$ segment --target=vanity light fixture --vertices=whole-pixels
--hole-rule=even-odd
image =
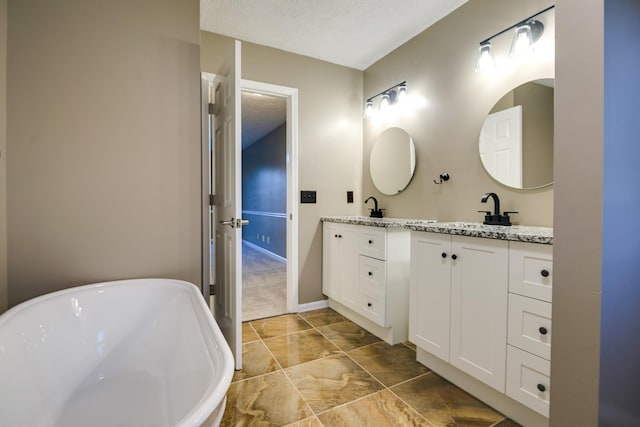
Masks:
[[[405,102],[407,95],[407,88],[406,81],[403,81],[367,99],[365,103],[365,118],[372,118],[378,111],[381,112],[387,111],[391,106]],[[377,111],[374,104],[375,99],[379,97]]]
[[[495,68],[495,62],[491,48],[491,40],[500,35],[515,28],[514,36],[509,55],[512,56],[522,55],[533,51],[533,46],[540,38],[544,31],[544,24],[532,18],[547,12],[556,6],[552,5],[497,33],[480,42],[475,72],[489,71]]]

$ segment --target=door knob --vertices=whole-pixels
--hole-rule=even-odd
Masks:
[[[220,224],[229,226],[233,228],[235,228],[236,222],[234,218],[229,219],[231,220],[220,220],[219,222]]]

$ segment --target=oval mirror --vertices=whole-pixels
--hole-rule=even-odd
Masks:
[[[415,147],[411,138],[407,132],[400,128],[394,127],[386,130],[376,139],[370,157],[370,174],[374,185],[380,192],[386,195],[392,195],[397,194],[404,190],[412,179],[415,169]]]
[[[537,80],[525,83],[511,90],[498,101],[486,117],[480,133],[479,144],[480,157],[485,170],[497,181],[507,186],[518,189],[529,189],[542,187],[553,183],[554,111],[554,78]]]

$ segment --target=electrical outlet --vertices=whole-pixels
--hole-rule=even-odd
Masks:
[[[316,203],[316,191],[301,191],[301,199],[300,203]]]
[[[347,203],[353,203],[354,201],[354,196],[353,191],[347,191]]]

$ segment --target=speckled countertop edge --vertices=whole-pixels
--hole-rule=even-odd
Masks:
[[[475,237],[553,245],[553,228],[549,227],[525,226],[501,226],[485,225],[478,223],[454,222],[437,222],[433,220],[426,220],[391,218],[374,218],[359,216],[333,216],[320,218],[323,221],[367,226],[404,228],[409,230]]]
[[[392,228],[404,228],[409,224],[424,224],[435,223],[435,220],[404,219],[402,218],[374,218],[362,216],[323,216],[320,221],[327,222],[341,223],[348,224]]]

